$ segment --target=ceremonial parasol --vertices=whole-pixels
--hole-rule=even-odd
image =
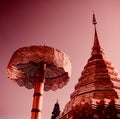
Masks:
[[[11,80],[15,81],[20,86],[24,86],[29,89],[35,88],[34,89],[33,104],[31,113],[31,119],[40,119],[41,117],[41,112],[42,100],[43,90],[47,91],[52,90],[54,91],[55,90],[59,88],[61,88],[65,85],[66,85],[70,77],[71,71],[71,64],[68,56],[63,52],[54,48],[47,46],[31,46],[29,47],[23,47],[14,52],[13,56],[11,58],[7,68],[8,76]]]

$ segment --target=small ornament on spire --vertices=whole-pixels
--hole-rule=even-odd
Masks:
[[[92,21],[94,25],[94,27],[97,23],[94,12],[93,14],[93,21]]]
[[[46,42],[48,41],[44,40],[44,46],[46,46]]]

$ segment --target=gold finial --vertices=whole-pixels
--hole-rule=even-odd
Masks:
[[[93,21],[92,21],[94,25],[94,27],[97,23],[94,12],[93,14]]]
[[[44,40],[44,46],[46,46],[46,42],[48,41]]]
[[[58,102],[58,97],[56,102],[57,104]]]

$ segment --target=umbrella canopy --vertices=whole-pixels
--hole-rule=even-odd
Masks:
[[[32,46],[28,47],[23,47],[14,52],[13,56],[11,58],[7,68],[8,76],[11,79],[18,83],[19,86],[24,86],[29,89],[34,88],[35,79],[36,73],[39,69],[41,62],[44,62],[46,65],[46,70],[44,90],[46,91],[51,90],[55,90],[58,88],[62,88],[68,81],[70,77],[71,71],[71,63],[68,56],[63,52],[54,48],[47,46]]]

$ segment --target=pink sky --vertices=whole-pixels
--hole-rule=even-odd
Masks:
[[[47,41],[47,45],[51,46],[63,51],[68,54],[71,60],[72,64],[72,73],[71,78],[69,82],[65,87],[54,92],[53,91],[45,92],[44,95],[42,115],[42,119],[50,119],[52,110],[54,105],[58,99],[62,111],[65,105],[70,99],[70,95],[74,89],[74,85],[76,84],[87,61],[90,56],[91,50],[93,43],[94,32],[94,28],[92,24],[92,15],[94,10],[98,24],[97,25],[97,30],[99,39],[102,46],[105,52],[107,58],[115,65],[116,69],[120,72],[120,57],[119,53],[120,49],[120,0],[32,0],[15,0],[0,0],[0,74],[1,78],[0,83],[0,119],[30,119],[31,113],[33,94],[33,90],[29,90],[24,87],[20,87],[9,79],[7,77],[6,68],[11,57],[14,51],[21,47],[25,46],[34,45],[40,45],[44,44],[45,39]]]

